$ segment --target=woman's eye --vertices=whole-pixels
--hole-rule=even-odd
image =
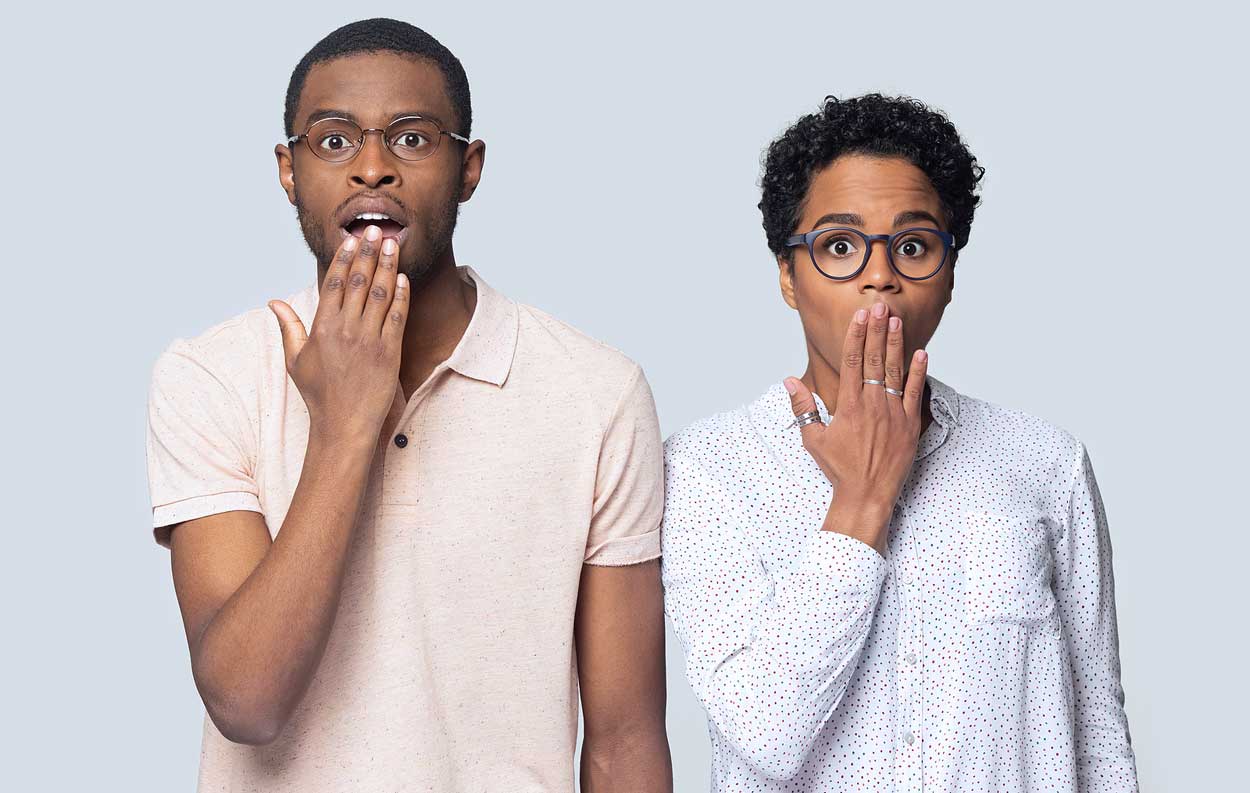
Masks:
[[[832,255],[841,257],[849,255],[855,252],[855,248],[851,241],[846,239],[836,239],[827,244],[826,248]]]
[[[921,242],[917,240],[908,240],[903,242],[898,246],[897,251],[900,254],[907,257],[921,256],[925,253],[926,249],[925,245]]]

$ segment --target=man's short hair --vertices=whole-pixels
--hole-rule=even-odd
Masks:
[[[967,244],[975,208],[981,199],[975,192],[984,172],[945,115],[908,96],[891,97],[873,93],[844,100],[828,95],[818,111],[800,118],[767,148],[761,181],[762,195],[759,203],[768,244],[774,255],[792,260],[784,241],[795,233],[813,176],[843,154],[857,154],[903,157],[926,174],[941,200],[948,231],[954,236],[956,251]]]
[[[426,60],[436,65],[444,77],[448,94],[457,116],[455,132],[469,137],[472,119],[470,91],[466,74],[459,60],[435,38],[421,29],[405,22],[387,18],[374,18],[350,23],[331,32],[303,56],[291,75],[285,101],[284,126],[287,137],[296,134],[293,128],[298,101],[309,70],[318,63],[360,53],[392,52]]]

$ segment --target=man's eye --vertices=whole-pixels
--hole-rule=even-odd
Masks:
[[[321,148],[332,151],[336,151],[352,147],[351,141],[347,137],[337,134],[323,136],[319,144]]]
[[[396,136],[392,145],[400,147],[413,149],[420,148],[428,144],[428,139],[420,133],[414,132],[405,132]]]

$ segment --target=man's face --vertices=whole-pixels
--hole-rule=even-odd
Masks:
[[[926,346],[936,330],[946,305],[950,302],[954,283],[950,256],[937,275],[922,281],[905,280],[890,267],[883,242],[873,242],[868,264],[853,280],[835,281],[824,276],[814,267],[806,247],[793,248],[793,269],[784,258],[779,258],[781,288],[785,301],[799,312],[810,352],[839,372],[845,334],[855,310],[886,302],[890,316],[901,317],[905,343],[904,361],[909,366],[913,352]],[[843,155],[813,176],[795,234],[831,226],[848,226],[869,234],[888,234],[904,228],[927,227],[947,231],[939,197],[924,172],[903,158]],[[911,215],[897,222],[903,212]]]
[[[467,145],[442,134],[434,154],[416,162],[400,159],[387,149],[379,134],[369,133],[357,154],[349,161],[337,163],[321,160],[308,149],[306,141],[276,147],[281,183],[297,212],[302,232],[317,261],[320,283],[334,254],[348,234],[360,236],[371,221],[399,243],[399,267],[416,287],[449,250],[459,203],[469,199],[480,178],[485,145],[478,141]],[[390,52],[357,54],[318,63],[308,73],[295,111],[294,134],[303,134],[311,122],[327,115],[353,120],[360,128],[384,128],[396,117],[415,114],[438,121],[442,128],[456,133],[458,122],[441,71],[430,62]],[[383,213],[393,221],[355,220],[361,212]]]

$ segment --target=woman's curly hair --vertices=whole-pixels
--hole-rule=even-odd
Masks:
[[[813,175],[845,153],[904,157],[926,174],[940,198],[946,218],[948,231],[954,236],[956,251],[967,244],[975,208],[981,199],[975,192],[984,173],[945,114],[907,96],[892,97],[872,93],[844,100],[828,95],[819,111],[801,117],[768,147],[765,157],[759,205],[769,248],[776,256],[790,258],[785,240],[795,232]]]

